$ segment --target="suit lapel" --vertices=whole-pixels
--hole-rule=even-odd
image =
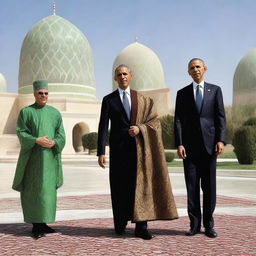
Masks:
[[[191,111],[192,111],[198,115],[197,107],[196,106],[194,92],[193,87],[193,83],[191,83],[188,87],[188,97],[190,104],[188,105],[192,107]]]

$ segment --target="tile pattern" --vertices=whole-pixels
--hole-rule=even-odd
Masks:
[[[0,255],[12,256],[13,255],[35,255],[39,256],[54,255],[60,255],[64,256],[73,255],[98,255],[124,256],[136,255],[140,256],[147,255],[181,255],[186,256],[195,255],[199,256],[228,255],[232,256],[251,255],[256,255],[256,248],[255,243],[256,231],[255,229],[256,217],[224,215],[215,215],[215,226],[218,236],[215,240],[208,238],[202,233],[192,237],[185,236],[184,233],[188,228],[188,217],[182,217],[173,221],[153,221],[149,223],[149,228],[156,237],[153,240],[147,241],[134,237],[134,224],[129,223],[127,229],[126,235],[122,237],[115,236],[113,229],[113,223],[111,218],[103,219],[88,219],[65,221],[61,221],[51,224],[59,233],[48,234],[44,237],[36,241],[30,237],[31,225],[26,223],[12,224],[0,224]],[[58,202],[58,209],[106,209],[110,207],[110,195],[90,195],[88,196],[77,196],[59,197]],[[218,205],[232,207],[254,206],[256,202],[251,200],[221,196],[218,196]],[[20,206],[17,198],[0,200],[0,209],[7,208],[9,212],[13,211],[17,211]],[[175,196],[178,207],[185,207],[186,203],[186,199],[185,195]]]
[[[57,201],[57,210],[84,210],[91,209],[95,210],[104,209],[111,209],[111,199],[109,194],[102,194],[98,195],[74,196],[59,197]],[[248,207],[255,206],[256,208],[256,201],[239,198],[230,197],[222,196],[217,196],[217,207],[223,207],[221,206],[230,207],[243,207],[250,206]],[[0,213],[13,212],[17,212],[21,211],[21,206],[19,198],[2,198],[0,201]],[[177,208],[187,208],[187,198],[182,195],[175,195],[175,200]]]
[[[19,81],[19,93],[32,93],[32,82],[37,79],[46,79],[49,83],[49,87],[52,95],[59,95],[61,90],[63,96],[64,95],[69,96],[75,90],[77,97],[95,98],[95,89],[94,72],[91,48],[87,39],[81,31],[70,22],[57,15],[51,15],[38,22],[27,34],[23,42],[20,58]]]
[[[129,223],[125,237],[119,237],[114,234],[113,228],[112,219],[97,219],[56,222],[52,226],[59,232],[54,234],[49,234],[42,238],[36,241],[30,237],[30,232],[31,228],[29,224],[0,224],[0,241],[1,245],[0,252],[1,255],[36,255],[40,256],[49,255],[105,255],[117,256],[124,255],[181,255],[185,256],[192,255],[209,255],[213,256],[226,255],[234,256],[239,255],[256,255],[255,239],[256,233],[254,226],[256,218],[231,216],[216,216],[216,229],[218,232],[218,237],[214,239],[207,238],[203,233],[192,237],[186,237],[184,233],[188,225],[187,216],[174,221],[158,221],[149,223],[149,228],[156,237],[152,240],[148,241],[133,237],[134,225]]]

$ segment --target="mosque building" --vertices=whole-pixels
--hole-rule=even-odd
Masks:
[[[115,68],[121,64],[126,64],[131,70],[133,77],[130,83],[130,88],[139,91],[144,95],[153,98],[159,117],[171,113],[170,89],[166,88],[163,69],[160,61],[156,54],[150,49],[136,40],[135,42],[129,45],[122,50],[117,56],[114,62],[112,72],[112,76],[114,79],[114,74]],[[117,89],[117,83],[113,78],[113,90]]]
[[[15,131],[17,119],[20,109],[34,103],[33,88],[33,81],[41,79],[48,81],[50,94],[48,103],[56,108],[61,112],[67,139],[65,148],[63,152],[67,154],[76,152],[83,151],[81,138],[83,134],[97,130],[100,108],[100,102],[96,98],[95,82],[93,64],[91,47],[87,39],[81,31],[68,21],[54,13],[35,24],[26,35],[22,45],[20,56],[18,94],[1,94],[1,108],[6,110],[0,113],[1,122],[0,131],[0,154],[13,154],[19,150],[19,143]],[[2,77],[0,77],[1,89],[1,93],[6,85]]]
[[[20,145],[16,133],[16,123],[20,109],[34,103],[33,88],[33,81],[41,79],[48,81],[49,87],[49,99],[48,104],[53,106],[58,109],[61,113],[66,134],[66,145],[63,151],[64,154],[70,154],[83,151],[81,136],[87,133],[97,131],[100,113],[101,103],[96,97],[96,92],[94,70],[92,52],[89,42],[83,33],[75,26],[65,19],[55,14],[55,7],[53,14],[44,18],[34,25],[29,31],[25,37],[21,49],[20,56],[18,86],[18,93],[6,93],[7,84],[4,77],[0,72],[0,109],[5,111],[0,111],[0,155],[18,154]],[[120,64],[125,64],[129,66],[133,73],[133,77],[131,88],[140,91],[144,94],[154,98],[158,107],[159,115],[164,115],[170,113],[170,89],[165,88],[163,69],[161,64],[155,53],[147,47],[137,42],[135,42],[122,50],[115,59],[113,66],[113,70]],[[117,86],[113,81],[113,90]]]
[[[234,122],[240,124],[244,121],[251,117],[255,117],[256,115],[256,56],[256,49],[253,49],[243,57],[238,64],[235,71],[233,82],[233,104],[232,109]]]

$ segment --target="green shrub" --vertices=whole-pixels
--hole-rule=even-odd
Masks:
[[[252,102],[251,103],[244,105],[239,105],[233,106],[232,111],[232,120],[234,124],[238,127],[242,126],[244,122],[250,118],[251,118],[255,117],[256,105],[256,103]]]
[[[256,128],[253,126],[241,126],[234,134],[233,141],[234,151],[240,164],[253,164],[253,160],[255,160],[256,158]]]
[[[82,136],[82,144],[84,148],[84,149],[88,149],[89,150],[89,154],[90,154],[95,150],[97,149],[97,143],[98,133],[96,132],[90,132],[92,133],[88,133]]]
[[[161,123],[162,132],[162,136],[163,144],[165,149],[173,149],[175,148],[174,135],[174,117],[170,115],[166,115],[159,118],[159,119]]]
[[[225,106],[226,122],[226,138],[225,142],[228,144],[231,144],[232,142],[233,137],[235,128],[235,126],[233,122],[232,113],[232,107],[230,106]]]
[[[174,160],[175,156],[175,154],[171,152],[165,152],[166,163],[167,162],[172,162]]]
[[[226,144],[232,144],[232,142],[234,134],[235,129],[234,124],[233,124],[227,120],[226,127]]]
[[[242,126],[256,126],[256,117],[251,117],[253,118],[250,118],[242,124],[244,125]]]

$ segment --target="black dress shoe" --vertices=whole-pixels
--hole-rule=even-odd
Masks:
[[[191,229],[184,234],[187,236],[193,236],[199,233],[200,233],[200,229]]]
[[[146,229],[135,229],[135,237],[139,237],[145,240],[149,240],[153,238],[154,236]]]
[[[119,224],[121,223],[117,224],[119,225],[115,224],[115,233],[120,236],[125,234],[125,230],[127,225],[127,222],[126,222]]]
[[[217,236],[217,234],[213,228],[209,228],[205,229],[205,235],[210,238],[216,238]]]
[[[41,230],[42,230],[43,233],[56,233],[56,231],[52,228],[45,224],[45,226],[43,226]]]
[[[42,231],[38,229],[32,228],[32,236],[34,239],[38,239],[45,236],[43,232]]]

